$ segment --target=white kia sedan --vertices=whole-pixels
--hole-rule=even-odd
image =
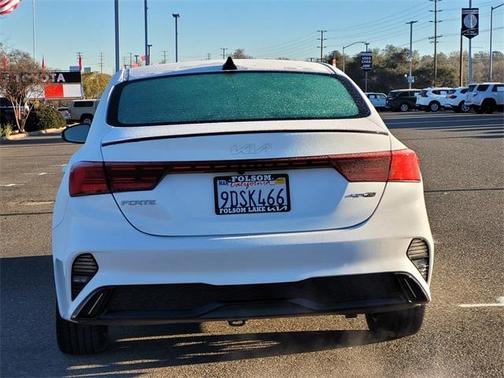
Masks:
[[[70,159],[57,196],[53,220],[53,254],[57,304],[56,317],[58,345],[64,353],[79,354],[99,352],[106,347],[108,326],[222,320],[239,326],[249,319],[321,314],[365,315],[370,331],[396,338],[419,331],[430,292],[434,248],[424,201],[422,178],[416,154],[390,133],[362,91],[342,72],[327,64],[265,60],[210,61],[150,66],[117,72],[104,92],[92,122],[67,128],[62,138],[70,142],[85,143]]]

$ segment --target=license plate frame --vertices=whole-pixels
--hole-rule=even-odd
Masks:
[[[258,214],[283,213],[291,211],[291,203],[289,181],[289,177],[287,173],[242,174],[219,176],[213,178],[214,194],[214,210],[216,215],[245,215]],[[228,193],[235,192],[239,206],[220,206],[224,200],[220,194],[224,191]],[[255,206],[248,206],[253,204],[254,202]],[[231,197],[229,200],[234,201]]]

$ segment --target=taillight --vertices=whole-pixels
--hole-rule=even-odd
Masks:
[[[109,191],[103,164],[102,162],[81,162],[71,167],[69,183],[69,191],[71,196],[77,196],[108,193]]]
[[[165,174],[204,173],[225,172],[247,172],[265,170],[271,171],[282,170],[324,168],[333,167],[350,182],[420,181],[420,172],[417,156],[413,151],[407,149],[394,151],[333,155],[286,158],[198,162],[194,161],[186,162],[165,162],[153,163],[145,162],[125,163],[79,162],[71,168],[69,194],[75,196],[132,191],[145,191],[154,189],[161,180]]]
[[[167,166],[161,163],[160,164],[152,163],[105,163],[106,174],[109,180],[110,188],[112,192],[132,191],[141,191],[154,189],[163,176]]]
[[[407,149],[401,150],[392,151],[392,157],[391,161],[389,174],[388,181],[412,181],[419,182],[421,179],[421,175],[419,167],[419,162],[416,154],[414,151]]]
[[[350,182],[384,182],[388,179],[391,157],[391,153],[387,151],[388,152],[365,153],[342,155],[334,155],[330,156],[330,160],[333,166]]]
[[[69,191],[71,196],[77,196],[108,193],[113,192],[150,190],[156,186],[162,177],[166,168],[164,164],[140,163],[113,163],[91,162],[80,162],[72,167],[70,175],[70,184]]]

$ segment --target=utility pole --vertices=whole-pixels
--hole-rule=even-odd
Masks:
[[[419,22],[417,21],[408,21],[410,22],[405,23],[410,25],[410,36],[409,55],[409,74],[408,79],[409,89],[413,88],[412,87],[412,75],[413,55],[412,43],[413,37],[413,24]]]
[[[163,55],[163,64],[166,64],[167,62],[167,57],[166,59],[167,53],[167,51],[165,50],[162,51]]]
[[[462,87],[463,85],[463,39],[462,30],[460,33],[460,40],[459,59],[459,86]]]
[[[99,56],[100,62],[99,60],[100,69],[100,73],[103,74],[103,52],[100,52]]]
[[[131,69],[132,66],[133,61],[132,63],[132,61],[133,53],[131,52],[128,53],[129,57],[129,65]]]
[[[437,32],[437,25],[441,22],[438,18],[438,13],[442,11],[438,9],[438,3],[442,0],[431,0],[434,4],[434,10],[429,11],[434,13],[434,21],[430,21],[434,23],[434,35],[433,37],[429,37],[429,39],[433,40],[432,42],[434,45],[434,71],[433,86],[435,86],[437,81],[437,49],[438,39],[442,37],[442,35],[438,35]]]
[[[504,3],[503,3],[496,6],[491,6],[490,21],[490,38],[489,65],[489,80],[491,83],[493,76],[493,48],[492,44],[493,40],[493,11],[498,8],[502,6],[504,6]]]
[[[174,17],[175,21],[175,62],[178,62],[178,19],[180,16],[181,15],[177,13],[173,13],[172,16]]]
[[[324,41],[327,39],[323,37],[325,32],[326,34],[327,30],[318,30],[318,31],[320,34],[320,38],[317,39],[320,40],[320,46],[318,46],[320,49],[320,62],[324,61],[323,60],[323,49],[327,46],[324,46]]]
[[[119,71],[120,67],[120,61],[119,54],[120,56],[119,47],[119,0],[115,0],[114,3],[115,26],[115,72]]]
[[[140,54],[136,54],[134,55],[135,59],[135,63],[138,67],[138,65],[139,61],[138,63],[139,55]]]
[[[148,65],[152,64],[151,63],[150,61],[151,51],[152,44],[148,44],[147,46],[147,50],[148,54],[147,52],[148,61]]]
[[[147,0],[144,0],[144,33],[145,39],[144,43],[145,51],[145,63],[146,65],[150,65],[150,60],[148,42],[148,11]]]
[[[211,60],[211,54],[209,53],[207,53],[207,60]]]
[[[35,0],[32,0],[32,42],[33,54],[33,58],[36,62],[36,18],[35,14],[36,14]]]
[[[226,57],[226,52],[227,48],[220,48],[222,51],[222,59],[224,60]]]

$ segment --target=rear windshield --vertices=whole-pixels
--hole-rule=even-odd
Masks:
[[[346,79],[332,75],[284,72],[235,72],[225,73],[194,74],[144,79],[119,84],[114,91],[109,108],[108,123],[117,126],[136,126],[166,124],[218,122],[261,120],[332,119],[363,117],[369,115],[369,110],[360,96]]]

